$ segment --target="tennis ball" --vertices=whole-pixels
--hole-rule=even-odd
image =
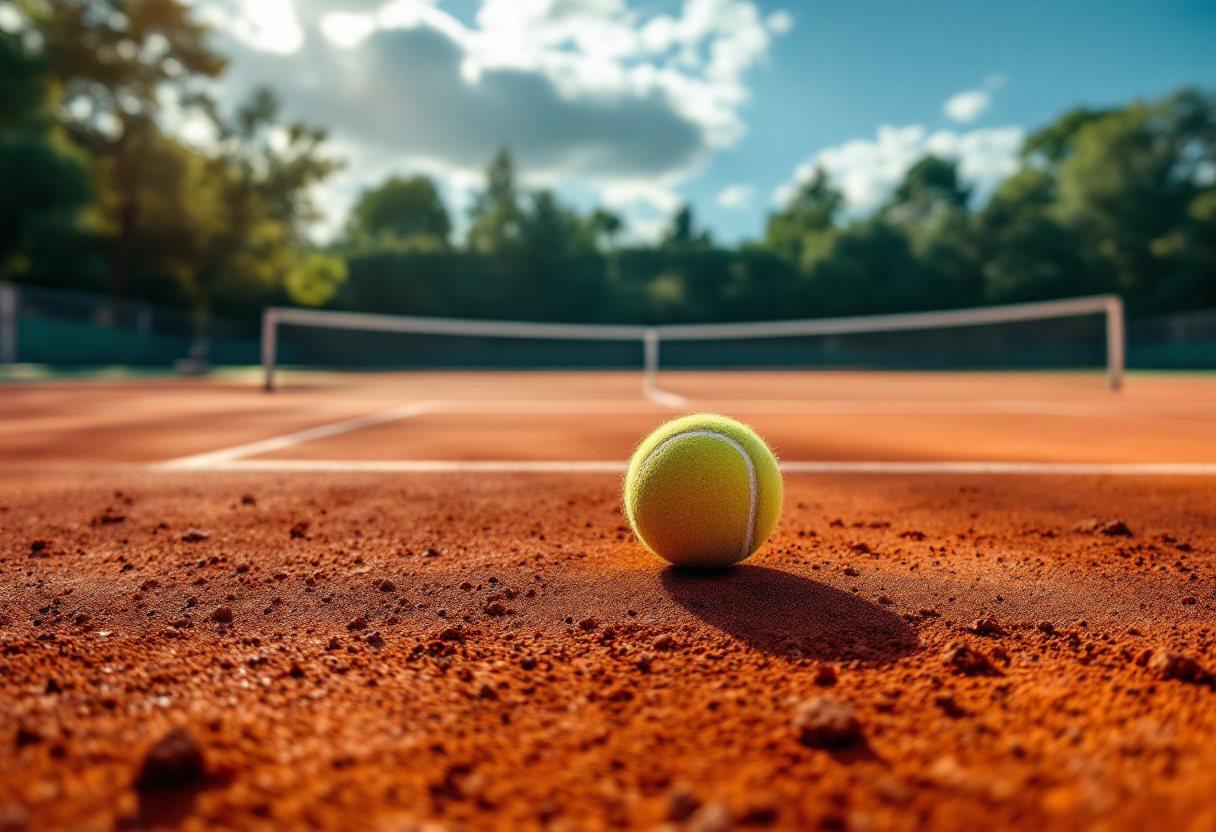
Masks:
[[[633,531],[649,550],[677,566],[707,568],[726,567],[746,559],[760,547],[776,527],[781,509],[783,485],[775,455],[750,427],[725,416],[705,413],[682,417],[663,424],[641,442],[631,458],[624,484],[623,506]]]

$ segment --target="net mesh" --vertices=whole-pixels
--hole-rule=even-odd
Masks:
[[[319,370],[506,369],[795,369],[891,370],[1109,370],[1109,309],[1104,298],[1032,305],[899,316],[731,325],[646,327],[592,327],[406,318],[278,309],[272,327],[275,366]]]
[[[1042,369],[1067,370],[1103,369],[1106,365],[1105,316],[1091,314],[1074,317],[913,330],[719,340],[671,340],[662,342],[662,365],[668,368],[736,368],[741,369],[788,368],[872,370],[987,370]]]
[[[500,337],[414,333],[351,329],[328,329],[304,325],[285,323],[279,326],[278,363],[283,366],[327,370],[496,369],[635,369],[642,365],[643,353],[640,339],[634,341]]]

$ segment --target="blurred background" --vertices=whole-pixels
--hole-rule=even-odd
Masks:
[[[0,320],[0,359],[10,377],[27,377],[40,367],[141,366],[166,369],[181,359],[230,366],[258,362],[258,317],[268,304],[411,315],[555,322],[653,324],[816,318],[955,308],[1115,293],[1127,304],[1130,367],[1216,369],[1216,3],[1204,2],[774,2],[755,0],[189,0],[9,0],[0,3]]]

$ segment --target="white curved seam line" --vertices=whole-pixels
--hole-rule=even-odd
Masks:
[[[732,438],[717,432],[706,430],[696,430],[677,434],[665,440],[650,452],[643,462],[641,468],[645,469],[659,452],[668,445],[678,439],[704,436],[724,441],[736,450],[742,458],[747,469],[749,484],[749,511],[747,527],[741,554],[744,559],[750,554],[756,518],[758,497],[758,486],[754,463],[742,445]]]

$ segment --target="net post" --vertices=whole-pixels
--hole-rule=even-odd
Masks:
[[[1111,295],[1106,300],[1107,378],[1108,386],[1111,391],[1117,391],[1121,388],[1125,366],[1125,342],[1124,305],[1120,296]]]
[[[261,339],[261,354],[264,373],[264,388],[266,392],[272,392],[275,388],[275,374],[277,339],[277,330],[279,311],[276,307],[269,307],[264,310],[263,317]]]
[[[652,327],[646,329],[643,334],[644,358],[643,392],[645,394],[658,389],[659,351],[660,337],[658,329]]]
[[[18,304],[17,289],[15,285],[10,283],[0,283],[0,364],[15,364],[17,360],[17,310]]]

